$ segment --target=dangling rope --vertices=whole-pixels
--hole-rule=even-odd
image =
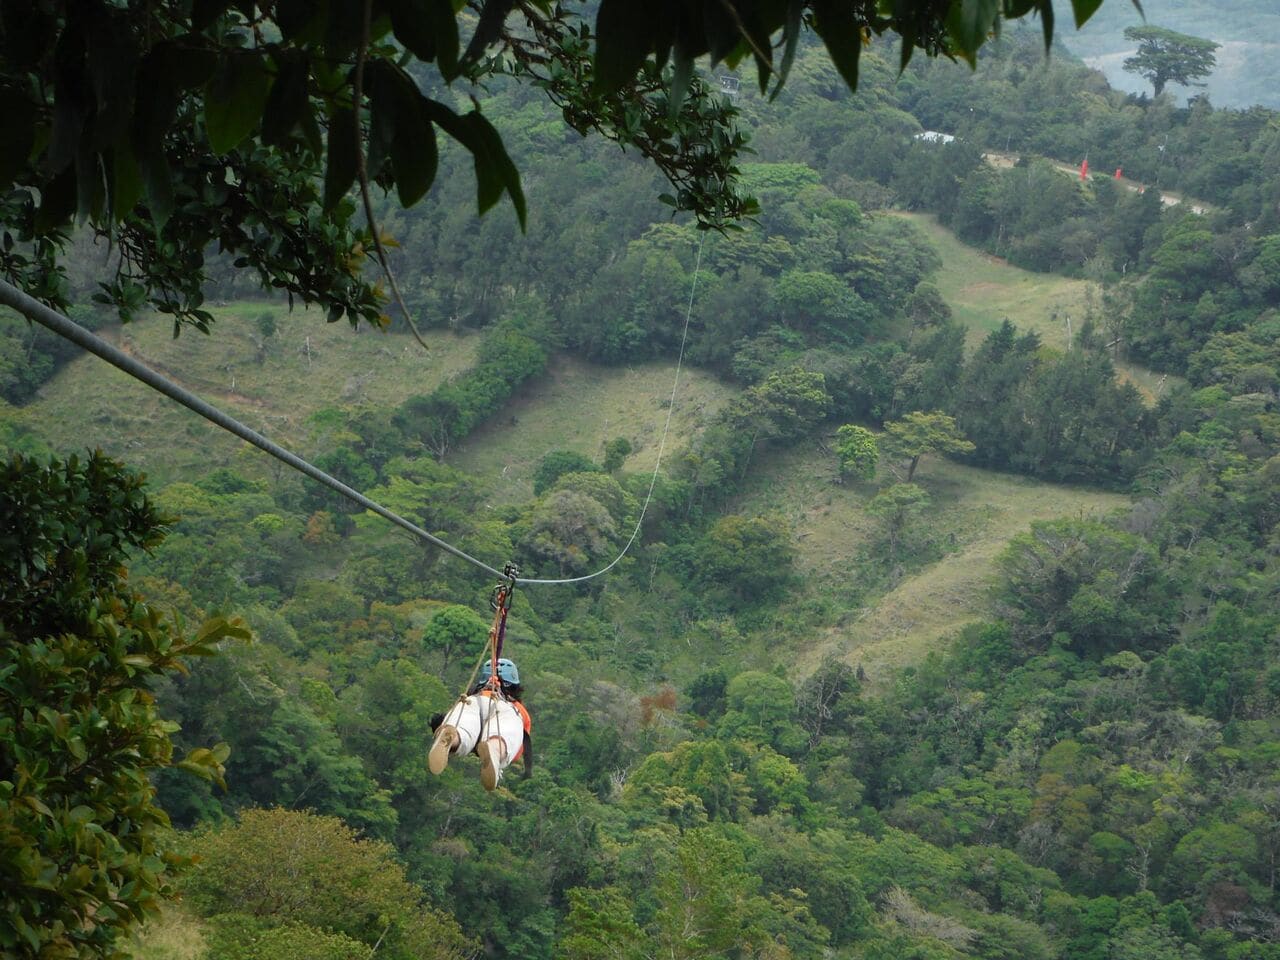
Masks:
[[[518,582],[518,567],[513,563],[509,563],[503,567],[503,578],[494,589],[489,603],[494,612],[494,617],[482,651],[459,698],[464,700],[474,688],[478,674],[487,657],[491,660],[490,682],[496,692],[501,695],[498,670],[498,661],[501,656],[504,641],[508,615],[511,605],[515,587]]]
[[[7,281],[0,280],[0,302],[109,363],[214,424],[424,541],[493,575],[508,577],[491,566],[414,524],[277,444],[170,380],[151,369],[78,324],[31,297]],[[638,537],[654,493],[671,424],[706,237],[703,232],[698,248],[668,409],[648,490],[638,519],[627,542],[609,563],[589,574],[568,578],[521,578],[516,575],[509,577],[511,588],[518,584],[557,585],[585,582],[606,574],[624,558]]]
[[[459,703],[465,703],[475,688],[477,676],[485,660],[489,658],[491,667],[489,679],[477,705],[485,704],[481,709],[479,735],[483,735],[486,726],[491,716],[494,721],[496,736],[501,740],[501,711],[497,710],[496,700],[506,701],[499,672],[499,662],[504,644],[506,627],[515,587],[518,581],[518,567],[512,562],[503,567],[503,578],[494,589],[490,601],[494,616],[484,646],[467,682],[458,698]]]
[[[639,516],[628,540],[616,557],[606,565],[590,574],[569,578],[538,579],[521,578],[519,583],[546,585],[571,584],[588,581],[607,573],[624,558],[638,537],[655,489],[675,406],[675,400],[680,378],[693,306],[700,273],[700,268],[706,236],[704,231],[699,243],[682,332],[672,389],[667,408],[667,413],[647,493]]]

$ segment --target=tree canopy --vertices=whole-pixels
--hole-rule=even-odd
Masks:
[[[963,434],[957,427],[955,419],[939,411],[928,412],[914,411],[901,420],[885,423],[885,432],[878,445],[888,459],[909,460],[905,483],[910,484],[922,457],[928,453],[969,453],[975,451],[975,444],[965,438]]]
[[[222,637],[247,637],[247,631],[219,617],[188,640],[133,593],[121,566],[132,550],[155,545],[163,532],[163,519],[142,490],[141,480],[109,459],[97,455],[44,466],[21,456],[0,465],[0,802],[0,952],[7,956],[107,956],[123,933],[171,892],[170,868],[177,862],[163,832],[169,820],[147,775],[175,763],[170,735],[176,727],[161,718],[149,688],[153,679],[182,668],[183,658],[210,655]],[[221,779],[227,748],[198,747],[176,764],[205,778]]]
[[[1220,47],[1219,43],[1152,25],[1125,28],[1124,37],[1139,44],[1135,54],[1125,60],[1123,66],[1125,70],[1140,75],[1152,84],[1154,96],[1159,97],[1169,82],[1185,86],[1204,86],[1198,80],[1209,75],[1217,64],[1214,52]]]

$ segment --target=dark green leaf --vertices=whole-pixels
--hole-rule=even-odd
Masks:
[[[35,106],[16,89],[0,87],[0,191],[5,190],[27,163],[34,144]]]
[[[181,90],[202,87],[209,81],[218,65],[218,58],[216,52],[203,47],[194,47],[175,41],[164,41],[154,46],[152,53],[156,56],[169,84]]]
[[[478,23],[462,59],[462,65],[464,69],[477,64],[489,46],[497,40],[506,18],[515,5],[515,0],[486,0],[482,6]]]
[[[367,171],[370,178],[377,178],[391,152],[391,145],[395,136],[400,110],[400,99],[397,94],[398,80],[396,66],[381,60],[377,60],[367,65],[365,88],[368,92],[370,107],[369,137],[366,164]]]
[[[198,31],[202,31],[211,26],[220,17],[225,13],[229,5],[228,0],[193,0],[191,17],[193,28]]]
[[[634,0],[602,0],[597,16],[595,30],[596,46],[594,64],[594,81],[598,90],[607,93],[614,92],[633,80],[653,46],[652,13]]]
[[[1053,35],[1055,27],[1055,14],[1053,8],[1052,0],[1042,0],[1040,11],[1046,53],[1052,46]]]
[[[131,113],[138,62],[136,45],[133,35],[120,17],[104,13],[96,18],[87,34],[86,72],[92,88],[96,105],[95,133],[94,142],[100,148],[114,142]]]
[[[105,204],[105,191],[100,158],[97,152],[91,149],[87,143],[82,143],[82,149],[78,151],[74,164],[76,180],[76,216],[78,224],[83,225],[90,217],[97,218],[101,213]]]
[[[276,24],[285,40],[294,41],[317,38],[320,32],[321,21],[324,11],[323,5],[315,3],[310,0],[276,0],[274,7]]]
[[[55,101],[53,117],[52,135],[46,154],[46,164],[51,171],[59,172],[67,168],[72,162],[79,148],[85,120],[84,110],[69,90]]]
[[[271,82],[260,55],[253,53],[230,53],[223,57],[208,87],[205,109],[205,125],[211,148],[216,155],[226,153],[238,146],[258,125],[262,117]]]
[[[84,129],[88,107],[82,98],[85,91],[84,74],[84,38],[79,26],[77,22],[67,25],[55,48],[54,84],[55,88],[52,133],[46,156],[47,167],[54,172],[61,172],[74,161]]]
[[[773,57],[772,30],[762,18],[762,12],[759,5],[754,3],[740,3],[737,9],[745,35],[740,44],[735,55],[744,55],[749,52],[756,62],[758,87],[762,95],[767,91],[773,68]]]
[[[507,153],[497,130],[478,111],[467,115],[478,134],[478,138],[485,146],[486,161],[491,167],[510,198],[522,230],[526,227],[526,205],[520,182],[519,172]]]
[[[426,0],[426,13],[430,20],[436,46],[437,64],[444,79],[449,82],[459,74],[459,40],[457,24],[454,8],[450,0]]]
[[[668,92],[668,107],[669,115],[673,120],[678,116],[688,91],[692,79],[693,69],[693,59],[677,46],[674,52],[674,62]]]
[[[388,8],[390,13],[393,31],[398,41],[419,59],[425,62],[430,62],[436,59],[436,45],[434,29],[428,13],[426,0],[388,0]]]
[[[505,189],[510,196],[522,229],[526,222],[526,207],[517,169],[506,152],[499,135],[489,122],[477,111],[460,116],[439,102],[425,99],[423,105],[428,117],[472,154],[475,168],[479,212],[484,213],[496,203]]]
[[[286,50],[276,54],[278,72],[265,105],[262,120],[262,141],[269,145],[283,145],[297,126],[304,110],[310,110],[308,95],[308,67],[305,55],[298,51]]]
[[[340,2],[330,2],[325,7],[327,18],[324,31],[325,52],[332,60],[341,60],[353,53],[357,49],[363,30],[363,0],[340,0]]]
[[[34,3],[30,0],[1,0],[0,7],[0,49],[8,63],[8,69],[13,74],[35,67],[53,43],[57,28],[56,20],[43,5]]]
[[[400,202],[405,207],[413,205],[424,195],[434,180],[438,160],[434,129],[429,116],[427,103],[408,74],[385,62],[370,64],[369,85],[371,103],[370,145],[367,165],[371,176],[376,176],[387,156],[391,156]]]
[[[409,207],[416,203],[429,189],[435,177],[438,159],[434,127],[427,115],[421,94],[414,88],[403,90],[391,151],[399,200],[403,207]]]
[[[1075,13],[1075,25],[1076,29],[1083,27],[1102,4],[1102,0],[1071,0],[1071,13]]]
[[[301,133],[304,141],[314,156],[319,157],[323,152],[323,137],[315,111],[309,106],[303,112],[300,122]]]
[[[702,3],[703,23],[709,53],[713,65],[721,61],[734,50],[742,39],[742,33],[735,19],[727,5],[728,0]]]
[[[164,155],[162,146],[158,142],[136,154],[141,172],[145,195],[152,219],[158,232],[162,231],[172,212],[174,204],[172,176]]]
[[[65,170],[42,188],[41,195],[41,203],[35,218],[36,233],[43,234],[65,225],[76,209],[76,172],[74,166],[69,165]]]
[[[112,218],[117,221],[124,218],[140,200],[143,192],[142,172],[127,138],[122,138],[115,148],[111,161],[110,198]]]
[[[976,53],[994,26],[999,13],[999,0],[961,0],[952,4],[946,19],[947,30],[959,51],[971,65],[976,64]]]
[[[861,25],[855,17],[853,5],[839,0],[813,0],[814,26],[815,31],[823,41],[834,66],[851,89],[856,89],[862,44]]]
[[[788,5],[783,37],[784,43],[784,49],[780,67],[778,72],[776,85],[771,99],[776,98],[785,83],[788,76],[793,62],[799,39],[804,8],[804,0],[788,0]]]
[[[327,163],[324,182],[324,210],[331,211],[345,195],[355,180],[357,168],[356,121],[352,110],[341,106],[330,113],[327,146]]]
[[[136,156],[141,157],[158,152],[176,111],[179,95],[169,73],[168,52],[172,49],[165,45],[158,45],[144,59],[138,71],[135,95],[135,106],[131,132]]]

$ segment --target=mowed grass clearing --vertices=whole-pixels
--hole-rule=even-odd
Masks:
[[[1045,344],[1063,349],[1067,346],[1066,318],[1070,316],[1077,329],[1084,317],[1090,282],[1052,274],[1031,272],[1011,265],[1003,259],[968,246],[929,214],[898,212],[897,216],[911,221],[926,234],[942,258],[943,266],[931,279],[952,309],[956,320],[969,328],[969,347],[974,347],[1007,318],[1021,330],[1034,330]]]
[[[599,462],[606,442],[619,436],[628,439],[634,451],[624,464],[627,472],[648,472],[653,469],[668,411],[675,371],[674,362],[653,362],[620,367],[604,366],[565,356],[553,357],[546,374],[523,386],[501,411],[467,437],[446,458],[446,462],[486,480],[495,503],[523,502],[533,496],[533,474],[543,456],[554,450],[571,450]],[[664,458],[668,466],[707,423],[738,391],[708,373],[686,366],[681,371]]]
[[[792,673],[804,677],[833,657],[864,667],[873,680],[887,678],[889,669],[919,662],[963,626],[982,618],[987,613],[989,589],[996,573],[996,558],[1012,537],[1027,530],[1032,522],[1063,517],[1101,517],[1128,503],[1122,494],[1042,483],[1023,477],[970,467],[939,458],[926,458],[914,479],[932,498],[915,534],[943,542],[945,557],[901,579],[887,591],[843,607],[836,601],[834,620],[796,643],[792,656]],[[855,578],[859,563],[878,541],[877,521],[866,512],[867,503],[892,477],[883,473],[874,484],[835,484],[836,458],[814,442],[771,454],[752,475],[735,509],[745,513],[777,513],[793,528],[797,570],[810,596],[858,597],[862,592]]]
[[[1025,270],[966,244],[929,214],[897,212],[893,214],[913,222],[929,237],[942,259],[943,266],[931,279],[951,307],[956,320],[969,329],[968,344],[970,351],[1007,318],[1020,330],[1036,331],[1044,344],[1062,350],[1068,346],[1068,317],[1074,335],[1086,315],[1091,292],[1096,297],[1097,285],[1084,280]],[[1116,362],[1117,378],[1132,383],[1150,404],[1180,380],[1175,377],[1166,377],[1129,362]]]
[[[210,336],[188,328],[175,340],[169,320],[154,316],[105,333],[105,339],[281,445],[305,455],[311,434],[307,418],[323,408],[394,407],[409,396],[425,393],[473,364],[479,337],[437,332],[425,333],[429,353],[409,338],[365,328],[355,331],[345,321],[329,325],[319,311],[289,310],[281,304],[244,302],[211,309],[217,318]],[[266,456],[93,356],[73,360],[40,390],[38,398],[14,414],[64,454],[97,447],[140,468],[161,482],[198,476],[215,467],[233,465],[255,475],[267,468]],[[263,338],[256,320],[269,311],[277,324],[273,337]]]

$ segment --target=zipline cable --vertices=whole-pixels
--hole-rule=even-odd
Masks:
[[[699,244],[671,395],[653,472],[642,510],[629,539],[617,556],[607,565],[592,573],[578,577],[549,579],[513,577],[478,559],[407,520],[225,413],[4,280],[0,280],[0,302],[105,361],[221,428],[422,540],[502,580],[521,585],[553,585],[585,582],[605,574],[621,561],[637,538],[655,489],[673,413],[705,240],[705,232]]]
[[[270,440],[139,362],[96,335],[41,303],[7,282],[0,280],[0,302],[74,343],[218,426],[421,539],[497,577],[502,577],[501,571],[473,557],[391,511]]]

